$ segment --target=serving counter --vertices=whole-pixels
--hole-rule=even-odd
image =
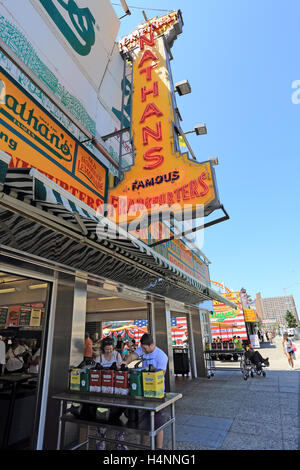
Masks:
[[[142,397],[120,396],[107,396],[97,395],[93,393],[67,392],[54,395],[51,397],[60,401],[59,430],[58,434],[57,447],[58,450],[63,448],[65,425],[68,422],[74,423],[85,426],[102,426],[120,431],[133,430],[139,435],[148,435],[150,438],[150,446],[124,441],[121,443],[136,448],[144,448],[155,450],[155,438],[158,433],[166,427],[171,426],[172,433],[172,450],[176,449],[175,422],[175,402],[182,398],[182,394],[176,393],[166,393],[164,398],[160,399],[151,399]],[[141,421],[133,422],[118,420],[106,420],[88,419],[80,417],[76,417],[66,409],[67,403],[74,403],[94,405],[102,408],[125,409],[146,412],[149,419],[142,419]],[[165,416],[163,421],[156,425],[155,418],[157,413],[170,407],[171,415]],[[72,448],[69,450],[74,450],[88,443],[88,439]],[[105,439],[104,440],[110,442],[119,442],[113,439]],[[99,440],[98,436],[88,436],[90,438]]]

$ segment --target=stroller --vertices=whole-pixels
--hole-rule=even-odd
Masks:
[[[261,376],[266,377],[266,373],[264,369],[267,366],[263,363],[259,363],[259,365],[254,364],[252,361],[243,354],[242,358],[241,359],[240,366],[241,370],[244,380],[248,380],[249,376],[254,377],[254,374],[259,375],[257,376],[263,375]]]

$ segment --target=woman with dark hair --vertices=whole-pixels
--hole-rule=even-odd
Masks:
[[[107,337],[102,340],[101,351],[100,355],[96,358],[96,362],[100,363],[102,367],[109,368],[115,363],[116,363],[117,368],[120,368],[122,361],[123,363],[120,353],[114,350],[114,342],[112,338]],[[96,450],[105,450],[106,448],[105,438],[106,434],[106,427],[98,427],[97,431],[99,438],[96,442]],[[121,442],[117,445],[117,450],[128,450],[127,446],[123,445],[122,442],[125,438],[124,432],[117,432],[116,437],[117,440]],[[111,408],[111,416],[118,419],[125,409],[117,409],[117,411]]]
[[[102,341],[100,349],[100,355],[94,360],[99,363],[104,367],[107,368],[112,366],[114,362],[118,368],[120,367],[122,362],[122,358],[119,352],[115,350],[114,345],[114,341],[110,338],[104,338]]]

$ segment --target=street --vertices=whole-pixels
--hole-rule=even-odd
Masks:
[[[176,431],[177,449],[196,450],[299,450],[300,421],[299,404],[300,376],[300,359],[296,360],[295,370],[289,370],[287,360],[283,353],[281,345],[282,337],[276,337],[271,345],[265,342],[260,350],[263,357],[269,357],[270,367],[266,369],[266,377],[258,376],[244,380],[240,371],[217,371],[212,379],[199,378],[192,381],[186,378],[179,377],[177,381],[177,391],[183,393],[183,398],[176,406]],[[166,433],[164,448],[170,448],[169,434]],[[300,353],[300,341],[295,341],[298,350]]]

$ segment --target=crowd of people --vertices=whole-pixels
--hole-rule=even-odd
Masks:
[[[113,347],[116,361],[112,361],[117,363],[121,360],[125,360],[128,355],[135,352],[137,347],[135,339],[127,340],[123,340],[121,335],[118,335],[116,339],[112,334],[100,340],[99,334],[96,332],[91,338],[88,332],[85,334],[84,357],[85,360],[93,360],[96,362],[102,363],[101,362],[102,355],[104,351],[103,347],[103,343],[107,344],[109,339]]]
[[[15,337],[11,339],[0,337],[0,375],[26,372],[34,374],[38,374],[40,361],[41,349],[40,339],[35,341],[22,339]]]

